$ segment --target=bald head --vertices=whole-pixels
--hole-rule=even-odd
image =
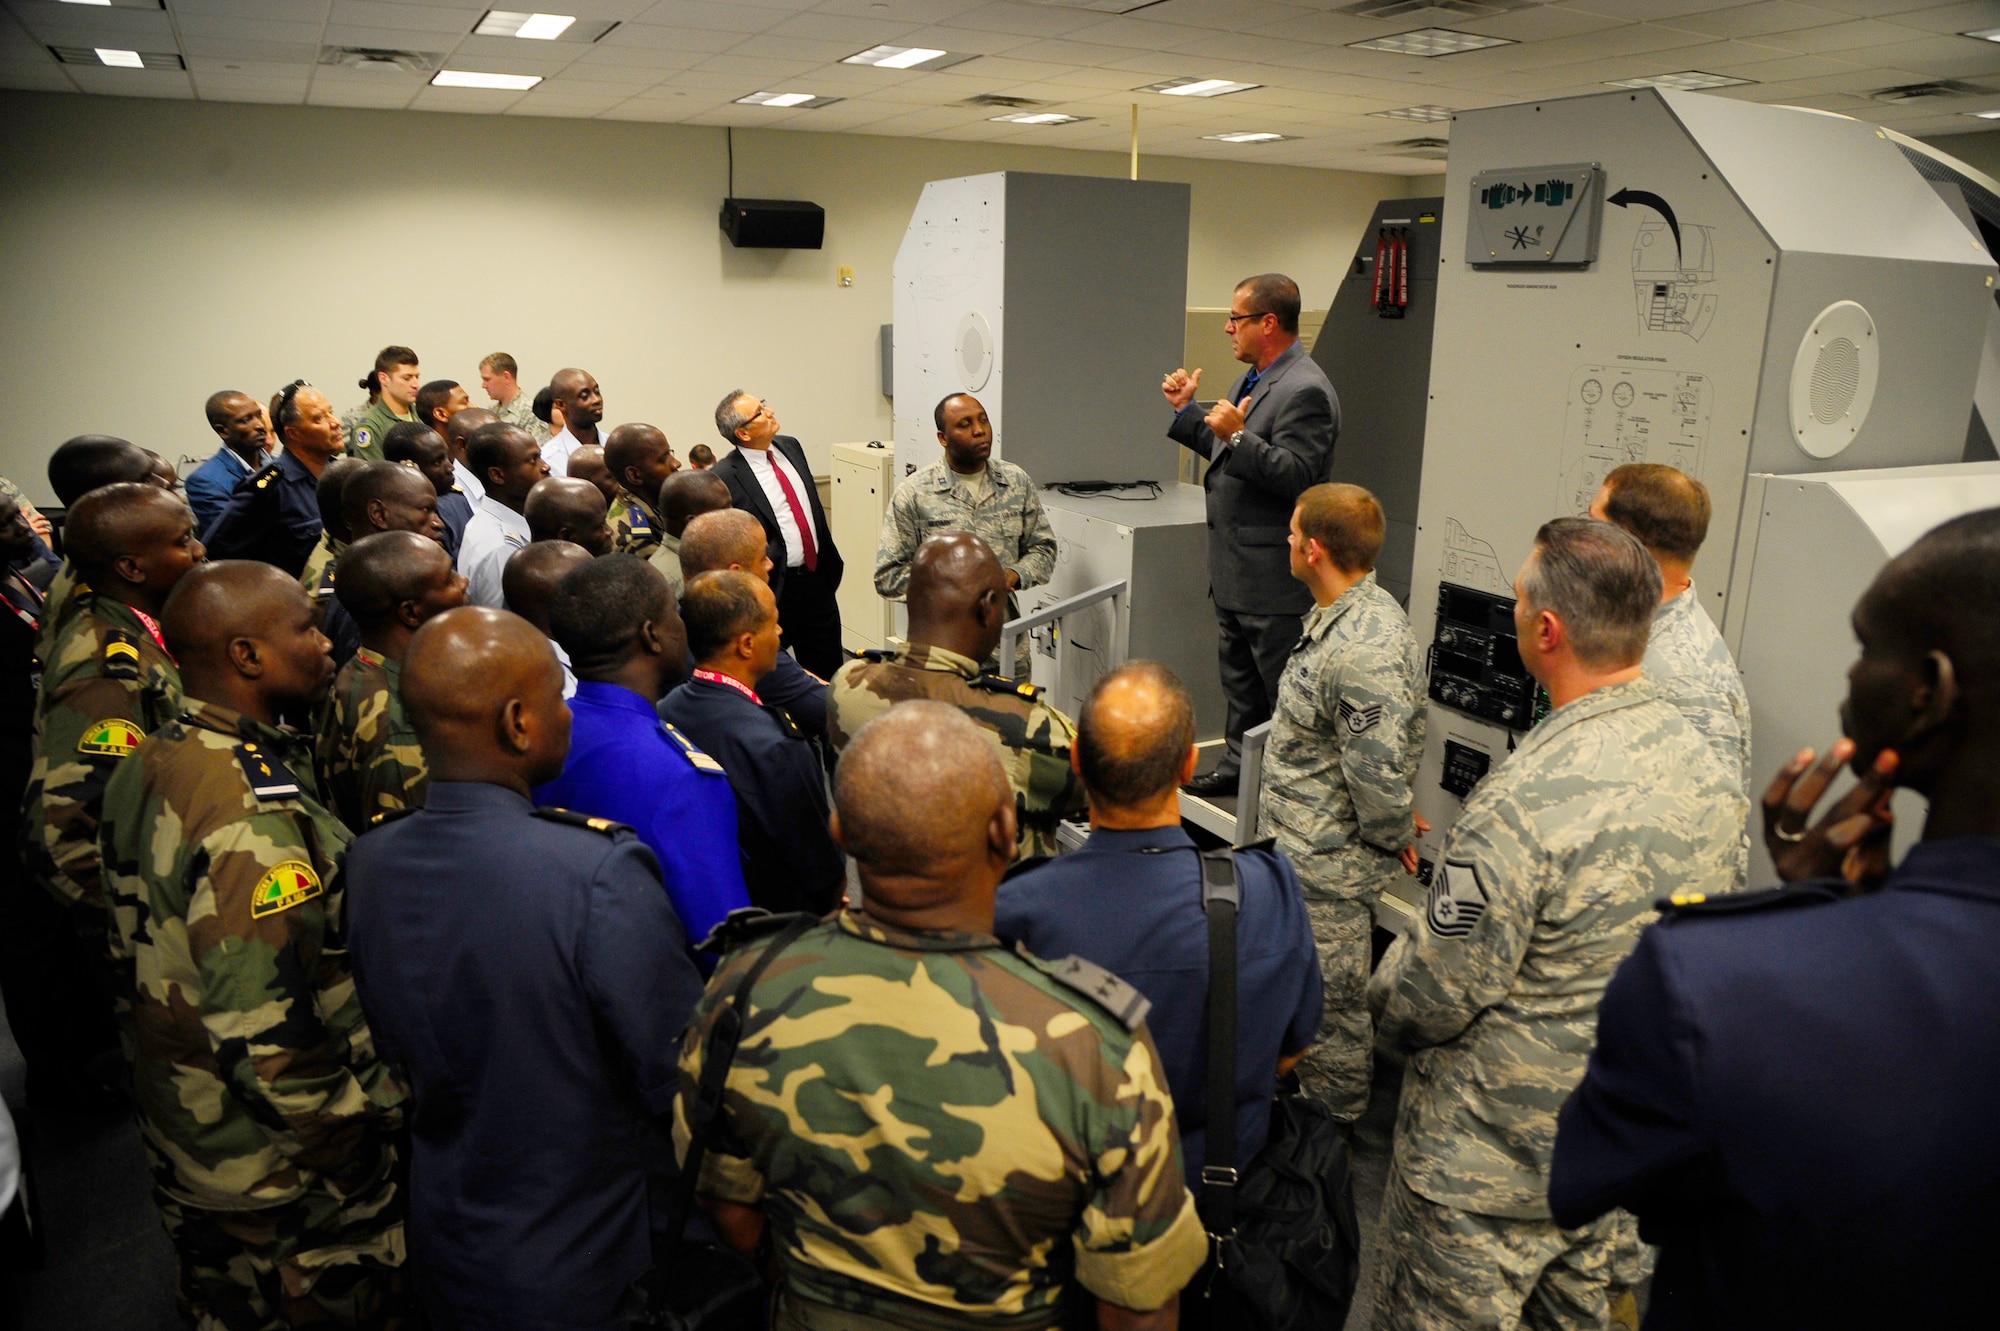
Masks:
[[[192,538],[193,517],[180,497],[150,484],[126,482],[88,490],[70,509],[63,533],[67,555],[88,582],[104,591],[114,586],[151,587],[162,598],[201,553],[198,541]],[[169,558],[178,547],[180,558]],[[192,542],[192,550],[181,543]]]
[[[395,622],[405,607],[416,607],[416,621],[427,618],[426,601],[435,601],[438,590],[450,587],[454,579],[450,556],[433,539],[406,531],[382,531],[360,537],[342,556],[337,567],[336,596],[365,636]]]
[[[1094,808],[1136,809],[1175,794],[1195,739],[1195,717],[1191,698],[1179,679],[1168,668],[1147,660],[1128,663],[1098,680],[1078,717],[1077,761]]]
[[[476,407],[468,407],[452,415],[445,423],[444,436],[454,458],[464,460],[466,456],[466,447],[473,434],[485,426],[497,423],[499,418],[488,409]]]
[[[347,483],[361,474],[370,464],[366,460],[350,455],[341,455],[328,462],[317,481],[316,498],[322,524],[336,539],[349,540],[351,533],[343,511],[344,493]]]
[[[502,591],[508,608],[524,618],[545,634],[550,632],[550,608],[557,586],[566,574],[594,558],[590,552],[573,543],[559,540],[533,542],[510,556],[503,570]]]
[[[1007,588],[1004,571],[987,542],[972,533],[948,530],[925,538],[913,557],[907,594],[909,641],[935,645],[982,662],[996,649],[1007,615]]]
[[[351,540],[367,536],[370,532],[394,530],[428,532],[428,524],[420,515],[435,509],[436,495],[431,482],[418,470],[392,461],[364,462],[344,480],[341,495],[342,518]]]
[[[549,383],[554,404],[560,407],[567,427],[573,435],[582,432],[581,437],[587,437],[601,419],[603,407],[602,395],[593,376],[579,368],[570,367],[557,371]]]
[[[401,680],[402,696],[435,781],[457,780],[506,785],[523,793],[560,775],[569,742],[569,713],[562,700],[563,675],[547,637],[517,614],[467,605],[438,614],[415,633],[405,655]]]
[[[680,556],[684,578],[691,582],[698,574],[737,567],[766,581],[767,540],[762,525],[755,516],[745,511],[730,508],[698,515],[687,523],[681,537]]]
[[[634,470],[644,472],[670,455],[670,447],[665,433],[653,425],[635,422],[620,425],[610,432],[603,447],[606,461],[614,476],[622,482],[630,483]]]
[[[666,534],[682,539],[691,520],[703,514],[732,508],[732,501],[726,483],[710,472],[687,469],[674,472],[660,486],[658,504]]]
[[[192,665],[226,666],[226,648],[231,639],[254,635],[302,602],[310,611],[310,602],[297,580],[275,566],[256,560],[226,560],[206,564],[190,573],[167,603],[161,619],[162,633],[171,652],[184,669]]]
[[[145,482],[152,473],[152,458],[145,450],[123,439],[105,435],[82,435],[63,442],[51,455],[47,465],[47,477],[60,502],[67,508],[91,490],[112,484]]]
[[[566,470],[568,477],[587,481],[596,486],[605,497],[608,504],[616,498],[617,487],[606,462],[604,448],[596,444],[584,444],[575,449],[568,459]]]
[[[895,910],[938,908],[982,889],[980,869],[991,863],[991,876],[982,883],[990,913],[990,895],[1014,850],[1014,800],[991,736],[955,707],[925,700],[900,703],[859,731],[843,751],[835,777],[838,836],[861,870],[871,908],[879,901]],[[994,846],[998,824],[1004,824],[1004,839]]]
[[[588,481],[569,477],[549,476],[537,482],[527,495],[523,510],[533,540],[566,540],[582,546],[595,555],[609,553],[612,538],[606,523],[608,506],[602,493]]]
[[[295,578],[273,565],[253,560],[229,560],[197,566],[181,579],[161,611],[162,636],[178,663],[186,696],[230,708],[269,724],[283,711],[307,705],[322,694],[334,675],[328,640],[316,630],[314,604]]]

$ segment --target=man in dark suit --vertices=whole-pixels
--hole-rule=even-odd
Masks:
[[[1176,412],[1168,436],[1211,462],[1206,479],[1210,590],[1218,617],[1220,676],[1228,707],[1225,730],[1228,749],[1221,765],[1187,787],[1198,794],[1233,794],[1237,788],[1243,732],[1271,718],[1282,670],[1300,635],[1312,594],[1290,576],[1288,536],[1291,513],[1303,491],[1328,479],[1339,425],[1338,401],[1332,386],[1297,338],[1300,295],[1296,282],[1278,273],[1247,278],[1235,288],[1226,325],[1237,359],[1251,367],[1227,396],[1205,413],[1195,401],[1201,370],[1176,369],[1163,380],[1163,393]]]
[[[737,447],[712,468],[728,487],[734,507],[754,514],[764,527],[773,564],[771,587],[777,595],[783,644],[808,671],[827,680],[842,664],[841,629],[836,593],[845,565],[835,545],[801,444],[794,438],[779,434],[780,425],[767,403],[738,389],[723,397],[714,416],[720,435]]]
[[[1861,649],[1840,714],[1846,736],[1817,764],[1810,749],[1792,759],[1764,795],[1766,843],[1785,886],[1768,892],[1676,897],[1612,979],[1600,1004],[1596,1044],[1585,1077],[1560,1114],[1548,1200],[1556,1223],[1576,1227],[1616,1206],[1637,1214],[1642,1238],[1661,1247],[1646,1325],[1651,1328],[1944,1326],[1982,1324],[1991,1313],[1991,1266],[2000,1238],[2000,1137],[1991,1128],[2000,1097],[2000,775],[2000,508],[1966,515],[1937,527],[1882,570],[1852,614]],[[1900,785],[1928,797],[1922,840],[1887,874],[1891,791]],[[1809,815],[1844,762],[1861,780],[1815,825]]]

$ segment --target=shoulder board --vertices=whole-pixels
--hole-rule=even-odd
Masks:
[[[1130,1031],[1136,1031],[1149,1013],[1151,1004],[1137,989],[1108,970],[1079,956],[1073,955],[1054,961],[1043,961],[1017,946],[1017,952],[1058,982],[1100,1006]]]
[[[650,522],[640,508],[635,504],[629,507],[626,517],[630,530],[634,532],[641,532],[650,533],[652,529]]]
[[[1275,836],[1261,840],[1232,847],[1232,850],[1238,853],[1249,852],[1268,852],[1274,849],[1276,842]]]
[[[670,740],[698,770],[722,775],[726,774],[720,762],[697,747],[671,723],[660,721],[661,726]]]
[[[898,653],[890,649],[867,649],[862,652],[862,659],[872,663],[885,663],[893,660]]]
[[[281,759],[253,741],[246,741],[234,748],[234,753],[252,792],[259,801],[268,802],[296,798],[301,795],[301,788],[293,774]]]
[[[137,680],[140,676],[140,652],[137,636],[120,628],[106,631],[101,658],[103,674],[110,679]]]
[[[464,494],[462,486],[454,481],[451,487],[450,493],[455,494]]]
[[[1002,883],[1010,881],[1050,862],[1053,857],[1045,855],[1036,855],[1018,861],[1009,867],[1003,875]]]
[[[323,573],[315,592],[316,598],[321,599],[329,598],[335,595],[336,568],[334,563],[329,563]]]
[[[1799,906],[1823,904],[1840,900],[1842,895],[1836,888],[1820,881],[1805,881],[1762,890],[1709,895],[1698,893],[1677,895],[1656,901],[1655,907],[1665,921],[1693,917],[1730,916]]]
[[[694,951],[719,955],[725,954],[761,937],[774,935],[790,925],[801,913],[774,913],[759,907],[742,907],[733,910],[711,930],[710,934],[694,947]]]
[[[777,720],[784,735],[789,738],[803,740],[807,738],[804,731],[799,727],[786,709],[775,704],[765,703],[763,708]]]
[[[614,837],[619,832],[633,832],[632,828],[626,824],[612,820],[596,817],[557,807],[538,807],[532,811],[534,816],[545,820],[584,828]]]
[[[362,833],[380,828],[407,817],[418,811],[414,808],[406,807],[378,812],[371,817],[365,827],[357,830]]]
[[[1010,694],[1031,702],[1039,701],[1045,690],[1028,682],[1017,682],[995,675],[983,674],[970,682],[972,687],[984,691],[1002,694]]]
[[[279,464],[271,463],[251,477],[254,488],[261,491],[267,489],[281,474]]]

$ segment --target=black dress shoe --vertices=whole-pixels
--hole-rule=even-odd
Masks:
[[[1234,795],[1238,792],[1239,773],[1218,771],[1191,781],[1182,788],[1191,794],[1201,796],[1224,795]]]

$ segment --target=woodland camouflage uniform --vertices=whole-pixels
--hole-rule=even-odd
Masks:
[[[372,825],[377,814],[422,807],[428,785],[427,768],[423,752],[400,700],[400,664],[364,647],[338,673],[316,728],[314,764],[327,807],[351,830],[358,833]]]

